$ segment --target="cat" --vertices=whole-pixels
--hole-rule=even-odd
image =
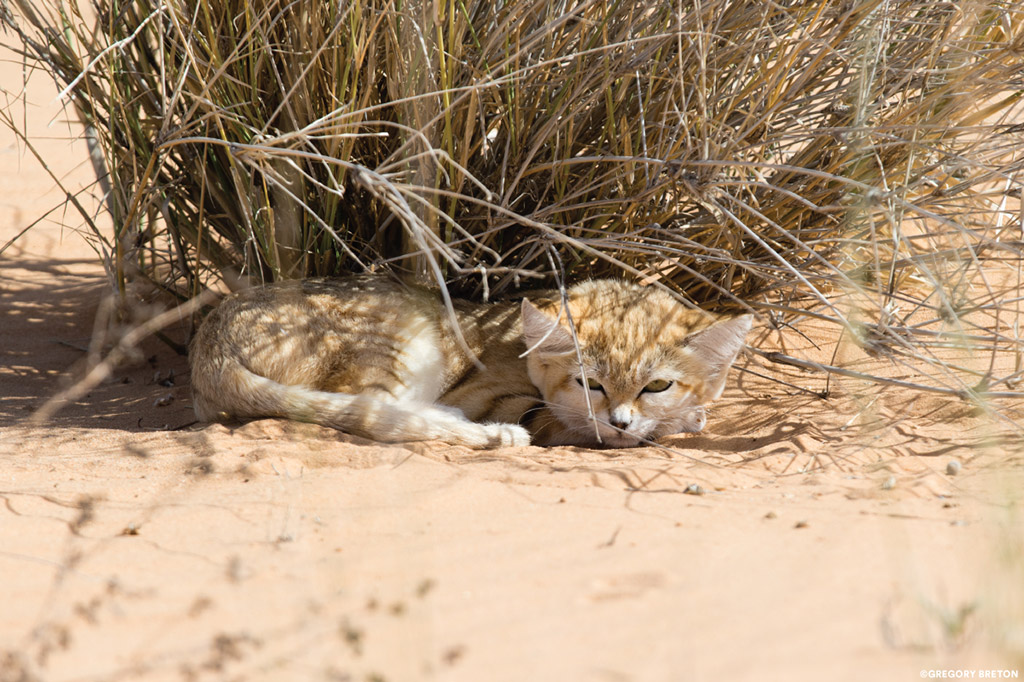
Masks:
[[[333,279],[294,280],[252,288],[229,296],[201,324],[190,347],[194,408],[200,421],[280,417],[316,423],[382,442],[434,440],[477,448],[529,445],[629,448],[673,433],[701,431],[705,421],[704,406],[721,395],[729,368],[743,346],[753,316],[721,318],[683,306],[663,289],[617,280],[589,280],[567,289],[568,317],[559,292],[546,292],[518,302],[478,303],[453,299],[454,321],[437,292],[376,274]]]

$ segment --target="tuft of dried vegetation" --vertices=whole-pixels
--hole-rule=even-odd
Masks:
[[[863,347],[913,367],[918,387],[973,397],[1009,395],[1022,376],[1020,314],[1024,140],[1024,6],[1012,1],[852,0],[829,2],[706,0],[702,2],[399,0],[0,0],[1,14],[26,62],[51,74],[83,124],[114,231],[93,233],[117,289],[141,278],[182,300],[252,282],[383,269],[436,280],[462,296],[502,295],[521,285],[614,274],[645,278],[702,307],[752,307],[777,327],[798,330],[809,321],[837,326]],[[938,357],[949,345],[981,349],[992,362],[961,366]],[[819,368],[818,362],[772,357]]]

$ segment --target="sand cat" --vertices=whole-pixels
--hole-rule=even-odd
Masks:
[[[705,405],[721,395],[728,370],[743,345],[752,317],[719,318],[684,307],[661,289],[615,280],[585,281],[567,291],[571,324],[557,292],[514,303],[453,302],[461,340],[438,293],[374,275],[347,278],[288,281],[231,294],[202,324],[190,349],[195,410],[200,421],[277,417],[313,422],[383,442],[435,440],[477,448],[531,444],[626,447],[678,432],[702,430]]]

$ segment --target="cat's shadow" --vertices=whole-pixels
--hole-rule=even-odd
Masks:
[[[773,444],[793,445],[797,450],[806,451],[809,441],[819,443],[837,440],[836,436],[831,436],[822,430],[800,419],[787,419],[775,423],[767,434],[760,429],[746,430],[736,428],[732,425],[725,425],[711,431],[698,434],[681,434],[664,439],[663,444],[670,447],[687,450],[741,453],[762,449]],[[733,435],[738,431],[745,435]]]

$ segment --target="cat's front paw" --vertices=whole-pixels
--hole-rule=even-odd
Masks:
[[[527,430],[520,426],[513,424],[500,423],[484,425],[488,432],[488,442],[487,447],[520,447],[530,445],[531,438]]]
[[[697,406],[687,411],[684,415],[678,432],[693,433],[698,433],[702,431],[706,424],[706,409],[702,406]]]

